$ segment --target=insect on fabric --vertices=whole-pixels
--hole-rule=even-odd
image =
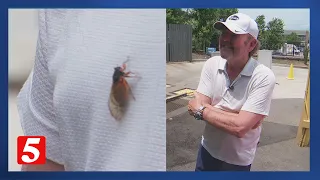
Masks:
[[[109,100],[109,109],[112,116],[117,120],[121,120],[126,112],[128,106],[131,99],[135,100],[135,98],[132,92],[131,88],[126,79],[126,78],[133,77],[137,77],[135,74],[129,71],[127,72],[125,71],[127,67],[127,62],[129,61],[129,57],[122,65],[114,68],[113,79],[113,81],[110,93]]]

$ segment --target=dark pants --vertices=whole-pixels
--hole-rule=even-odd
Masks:
[[[200,144],[200,148],[198,154],[196,166],[195,171],[250,171],[251,167],[251,165],[245,166],[241,166],[230,164],[227,163],[219,160],[211,156],[207,150],[202,146]]]

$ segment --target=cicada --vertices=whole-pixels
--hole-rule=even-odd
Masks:
[[[128,60],[122,64],[122,66],[115,67],[112,79],[113,81],[110,93],[109,100],[109,109],[112,116],[117,120],[121,120],[126,112],[130,101],[131,99],[135,100],[135,98],[132,92],[131,88],[126,79],[126,78],[131,77],[137,77],[135,76],[130,76],[135,74],[129,71],[127,73],[126,70]]]

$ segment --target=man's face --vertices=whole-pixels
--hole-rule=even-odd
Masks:
[[[251,52],[254,48],[256,44],[255,40],[251,35],[247,34],[235,34],[226,28],[221,31],[221,34],[219,40],[219,46],[221,57],[229,61],[235,61],[239,59],[246,58],[248,57],[249,52]]]

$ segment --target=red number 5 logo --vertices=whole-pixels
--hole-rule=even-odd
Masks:
[[[17,160],[18,164],[45,164],[46,158],[46,144],[45,140],[46,140],[44,136],[19,136],[17,140]]]

